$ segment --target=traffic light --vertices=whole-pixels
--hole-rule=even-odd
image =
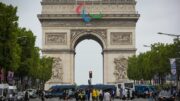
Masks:
[[[89,78],[92,78],[92,71],[89,71]]]
[[[91,84],[91,80],[89,78],[88,83],[90,86]]]

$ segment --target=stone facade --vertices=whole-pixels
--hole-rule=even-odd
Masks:
[[[100,12],[103,14],[102,18],[97,20],[95,19],[87,23],[82,21],[81,15],[76,14],[75,9],[80,1],[76,2],[75,0],[42,0],[42,13],[38,15],[38,17],[42,25],[42,36],[43,41],[42,52],[44,56],[54,57],[53,71],[52,69],[53,74],[50,80],[45,85],[46,89],[52,85],[61,84],[75,84],[75,78],[75,48],[78,43],[85,39],[92,39],[98,42],[102,46],[103,50],[103,82],[107,84],[112,84],[122,82],[128,80],[127,75],[127,61],[128,57],[134,55],[136,51],[135,44],[135,31],[136,23],[139,17],[135,9],[135,4],[136,4],[135,0],[109,0],[109,2],[106,0],[102,0],[102,2],[98,1],[93,1],[93,6],[90,0],[85,1],[87,4],[86,9],[91,13],[96,14]]]

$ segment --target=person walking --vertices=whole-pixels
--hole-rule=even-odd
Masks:
[[[25,101],[29,101],[29,94],[27,90],[25,93],[25,98],[24,99]]]
[[[99,99],[101,101],[103,101],[103,92],[104,91],[100,90]]]
[[[109,92],[107,90],[104,94],[104,101],[111,101],[111,96]]]
[[[92,93],[92,97],[93,101],[96,101],[97,94],[95,89],[93,89]]]
[[[41,100],[44,101],[45,101],[45,93],[42,89],[41,96]]]
[[[124,98],[123,97],[123,89],[120,85],[120,90],[119,91],[120,95],[120,99]]]

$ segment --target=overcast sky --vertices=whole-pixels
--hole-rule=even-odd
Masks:
[[[136,7],[138,12],[141,16],[137,23],[136,32],[136,42],[137,53],[138,55],[140,52],[144,52],[151,49],[149,48],[143,47],[143,45],[149,45],[157,42],[168,43],[172,43],[173,41],[173,37],[171,37],[163,35],[159,35],[156,33],[160,32],[176,34],[180,34],[180,0],[137,0],[137,4]],[[77,45],[76,50],[76,61],[75,65],[76,67],[75,71],[76,77],[76,82],[79,84],[87,84],[88,73],[89,69],[93,71],[93,83],[102,83],[102,54],[101,56],[102,49],[98,43],[92,40],[84,40]],[[18,11],[17,14],[19,17],[19,26],[32,30],[37,37],[36,44],[37,46],[42,47],[42,45],[41,39],[42,41],[41,33],[42,35],[41,25],[36,15],[41,13],[41,8],[40,1],[42,0],[0,0],[2,2],[3,2],[7,4],[11,4],[18,7]]]

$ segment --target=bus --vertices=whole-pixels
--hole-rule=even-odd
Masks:
[[[76,88],[76,86],[74,85],[56,85],[51,87],[50,88],[50,89],[46,91],[45,92],[45,97],[48,98],[54,97],[58,97],[62,98],[63,97],[63,93],[69,91],[73,92],[72,93],[72,95],[71,95],[72,97]]]

